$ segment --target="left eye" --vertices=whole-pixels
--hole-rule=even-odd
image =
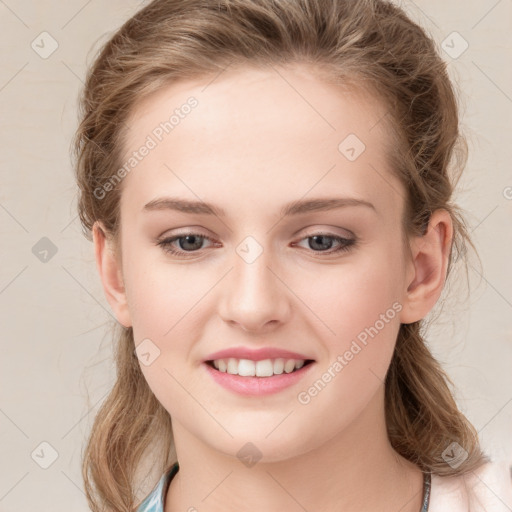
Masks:
[[[314,252],[318,252],[322,253],[331,254],[336,253],[342,251],[348,251],[350,247],[355,244],[355,239],[348,239],[335,235],[326,234],[318,233],[306,237],[302,240],[309,240],[308,244],[309,248],[317,247],[320,246],[320,250],[314,250]],[[333,245],[332,240],[338,242],[339,246],[332,250],[330,250]],[[324,247],[327,245],[329,247]]]
[[[202,241],[207,240],[213,243],[213,239],[207,236],[196,233],[186,233],[161,240],[156,244],[162,247],[164,251],[173,255],[187,257],[187,253],[192,253],[196,252],[202,248]],[[307,240],[311,240],[308,244],[309,248],[314,252],[318,253],[329,254],[337,253],[343,251],[347,251],[356,243],[356,239],[348,239],[335,235],[319,233],[305,237],[300,241]],[[340,245],[336,249],[331,249],[335,241]],[[178,241],[178,249],[173,244]]]

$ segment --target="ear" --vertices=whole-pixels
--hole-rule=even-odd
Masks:
[[[98,271],[102,282],[105,295],[118,321],[125,327],[131,327],[131,322],[127,302],[126,295],[121,268],[121,262],[114,249],[112,241],[106,235],[107,231],[100,221],[96,221],[93,226],[92,231],[95,250],[95,257]]]
[[[410,270],[406,283],[407,288],[404,293],[400,321],[405,324],[412,323],[424,318],[434,306],[440,296],[444,286],[453,234],[452,220],[449,212],[443,209],[438,209],[431,216],[427,231],[424,235],[413,238],[411,246],[411,253]]]

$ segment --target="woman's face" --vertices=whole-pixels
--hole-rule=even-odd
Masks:
[[[367,408],[383,402],[383,380],[389,366],[401,320],[402,301],[412,273],[404,258],[400,228],[405,191],[386,166],[385,150],[388,140],[384,120],[387,110],[372,97],[319,81],[304,65],[271,70],[241,69],[225,71],[217,77],[169,85],[138,105],[128,124],[121,208],[122,273],[126,305],[115,310],[121,324],[132,327],[142,370],[153,392],[172,417],[175,429],[185,430],[211,448],[235,456],[243,446],[267,460],[283,460],[319,446],[347,428]],[[240,348],[289,351],[313,362],[292,373],[270,377],[230,376],[206,363],[215,352]],[[279,354],[249,353],[235,355],[235,359],[266,360],[260,364],[241,362],[241,372],[280,370]]]

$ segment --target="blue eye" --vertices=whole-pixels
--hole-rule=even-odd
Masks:
[[[187,258],[189,254],[197,253],[202,247],[202,241],[207,240],[214,243],[214,240],[207,236],[190,232],[163,239],[156,244],[161,246],[165,252],[175,256]],[[309,248],[315,253],[324,254],[328,255],[345,251],[349,251],[356,243],[356,239],[348,239],[334,235],[318,233],[306,237],[301,240],[311,240],[308,244]],[[335,241],[340,245],[336,249],[331,249]],[[178,242],[178,248],[175,247],[175,242]]]
[[[158,242],[158,245],[163,247],[164,251],[173,255],[182,255],[191,252],[197,252],[197,249],[200,249],[202,244],[201,241],[206,240],[213,242],[213,240],[206,236],[195,233],[185,233],[173,237],[167,238]],[[177,244],[183,248],[179,249],[174,248],[172,244],[176,241],[184,241],[186,242],[179,243]],[[186,246],[193,246],[188,250],[186,250]]]
[[[319,233],[305,237],[303,240],[309,240],[308,246],[312,249],[316,246],[320,248],[320,250],[314,250],[314,252],[317,252],[329,254],[337,253],[343,251],[348,251],[355,243],[355,239],[348,239],[334,235]],[[333,245],[332,239],[340,244],[335,250],[330,250]]]

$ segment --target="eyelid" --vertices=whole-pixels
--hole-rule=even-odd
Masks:
[[[327,229],[319,228],[313,228],[307,227],[309,228],[305,228],[306,232],[301,235],[301,239],[307,237],[319,235],[322,235],[342,238],[345,239],[356,238],[356,235],[352,232],[344,228],[325,228]],[[332,231],[336,229],[342,229],[346,234],[339,234]]]
[[[171,235],[160,238],[156,241],[156,245],[160,246],[164,252],[177,259],[192,260],[203,255],[204,248],[192,251],[185,251],[181,249],[175,248],[172,244],[181,238],[188,236],[197,236],[205,240],[210,241],[213,246],[219,246],[215,239],[198,231],[193,231],[190,227],[186,231],[175,233]],[[297,246],[301,242],[316,236],[323,236],[334,239],[340,246],[336,249],[329,249],[325,251],[315,251],[304,248],[302,249],[310,254],[314,257],[324,259],[332,258],[350,251],[358,245],[358,238],[354,236],[345,237],[331,232],[320,230],[310,232],[304,234],[291,246]]]
[[[314,255],[322,257],[323,254],[325,258],[330,256],[334,256],[345,251],[347,251],[358,244],[358,238],[354,236],[347,237],[338,235],[334,233],[329,232],[325,232],[320,230],[312,233],[306,234],[298,239],[298,241],[293,243],[294,246],[297,245],[306,240],[318,236],[323,236],[334,240],[341,244],[337,249],[324,251],[307,251]]]
[[[310,227],[306,227],[306,232],[301,234],[297,239],[297,242],[309,237],[322,235],[341,238],[346,240],[355,239],[357,238],[355,234],[348,230],[343,228],[347,235],[343,234],[339,234],[332,232],[327,229],[318,228],[316,229]],[[200,236],[212,242],[216,241],[209,235],[204,233],[201,228],[196,228],[193,226],[182,228],[178,231],[170,234],[157,237],[156,242],[173,238],[178,238],[183,236],[192,235]]]

